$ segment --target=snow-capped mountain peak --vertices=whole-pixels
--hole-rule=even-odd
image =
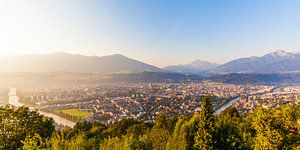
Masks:
[[[287,52],[283,50],[277,50],[275,51],[265,55],[264,57],[271,57],[269,56],[274,57],[292,57],[295,55],[293,53]]]
[[[192,66],[199,67],[211,65],[215,64],[216,66],[216,63],[205,61],[203,61],[198,59],[189,64],[187,65]]]
[[[196,74],[203,71],[209,70],[216,67],[217,65],[218,67],[218,64],[209,62],[207,61],[203,61],[198,59],[196,60],[191,63],[183,65],[178,65],[168,66],[162,69],[173,72],[188,73],[196,73]]]

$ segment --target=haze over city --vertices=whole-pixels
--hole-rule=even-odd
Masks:
[[[287,149],[300,150],[300,8],[300,1],[264,0],[97,0],[0,0],[0,150],[119,150],[276,150]]]
[[[14,55],[40,53],[48,53],[62,51],[79,54],[100,56],[119,53],[160,67],[175,64],[187,64],[197,59],[206,60],[218,63],[223,63],[240,57],[253,56],[260,56],[278,49],[283,49],[291,52],[300,50],[299,42],[300,37],[298,33],[300,24],[299,11],[299,1],[262,1],[258,0],[248,1],[192,1],[186,2],[169,0],[163,1],[122,1],[118,0],[106,1],[40,1],[36,0],[22,1],[11,0],[13,1],[0,0],[1,19],[0,30],[0,55]]]

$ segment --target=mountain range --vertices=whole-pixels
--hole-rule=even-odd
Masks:
[[[176,65],[164,67],[163,70],[170,71],[170,72],[185,73],[198,74],[204,71],[206,71],[217,67],[218,65],[217,63],[207,62],[209,61],[196,60],[189,64],[183,65]]]
[[[207,61],[197,60],[189,64],[183,65],[175,65],[162,68],[147,64],[137,60],[129,58],[123,55],[117,54],[99,57],[100,56],[86,56],[61,52],[47,54],[25,55],[0,59],[0,72],[67,72],[100,73],[107,74],[130,73],[153,72],[171,72],[187,74],[227,74],[236,73],[259,74],[271,74],[294,73],[300,72],[300,54],[288,52],[282,50],[278,50],[259,57],[255,56],[236,59],[221,65]]]
[[[114,73],[129,73],[149,71],[154,72],[159,72],[164,71],[159,68],[127,57],[119,54],[110,55],[101,57],[95,56],[85,56],[76,54],[72,54],[61,52],[56,52],[58,53],[45,54],[31,55],[27,55],[12,57],[0,60],[0,72],[84,72],[103,73],[107,74]]]
[[[272,52],[265,55],[261,57],[251,56],[253,57],[242,58],[236,59],[208,71],[208,72],[213,73],[219,74],[240,73],[255,73],[268,74],[289,73],[293,73],[300,72],[300,56],[298,53],[294,53],[288,52],[282,50],[278,50],[273,52]]]

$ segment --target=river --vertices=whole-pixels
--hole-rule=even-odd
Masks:
[[[59,116],[54,114],[41,111],[39,111],[40,114],[54,119],[55,123],[56,123],[60,125],[67,126],[73,128],[76,123],[68,120]],[[9,95],[8,93],[9,99],[8,103],[11,105],[16,106],[16,107],[25,106],[25,105],[19,102],[19,97],[17,95],[17,89],[15,88],[10,88]],[[34,108],[30,107],[29,107],[30,109],[35,110]]]
[[[280,87],[276,87],[276,88],[271,91],[273,92],[281,92],[282,91],[284,87],[278,86]]]
[[[39,113],[45,116],[53,118],[56,123],[60,125],[68,126],[69,127],[73,127],[76,123],[63,118],[54,114],[41,111],[39,111]],[[10,88],[9,95],[9,104],[13,105],[17,107],[23,106],[25,105],[19,102],[19,97],[17,95],[17,89],[15,88]],[[240,100],[242,98],[239,96],[231,99],[225,104],[216,110],[216,114],[219,114],[226,109],[236,102]],[[277,87],[273,89],[272,92],[280,92],[285,87]],[[33,109],[35,108],[30,108]]]
[[[235,97],[231,99],[225,104],[216,110],[216,114],[219,114],[226,109],[236,102],[240,100],[242,98],[239,96],[237,97]]]
[[[233,104],[241,99],[241,97],[239,96],[231,99],[225,104],[216,110],[216,114],[218,114],[225,110],[225,109],[229,107]],[[276,87],[275,88],[271,90],[271,93],[277,92],[281,92],[282,91],[284,87],[280,86]],[[257,92],[256,94],[258,94]]]

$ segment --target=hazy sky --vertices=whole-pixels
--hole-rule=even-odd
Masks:
[[[0,55],[9,55],[35,53],[46,53],[58,51],[63,51],[88,55],[104,55],[118,53],[158,66],[165,66],[169,64],[179,64],[186,63],[199,59],[222,63],[235,58],[253,55],[259,56],[277,49],[284,49],[288,51],[300,51],[300,1],[294,0],[205,0],[179,0],[72,0],[0,0]]]

